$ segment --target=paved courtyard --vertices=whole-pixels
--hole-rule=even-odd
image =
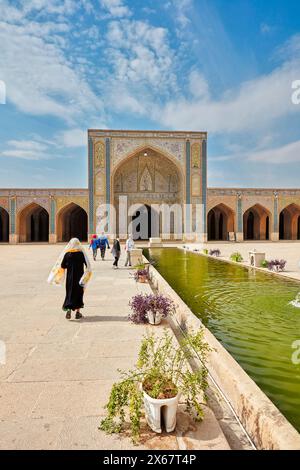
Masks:
[[[94,275],[85,295],[86,307],[83,311],[85,318],[80,321],[66,321],[61,308],[64,297],[64,288],[49,286],[46,281],[48,274],[63,246],[47,245],[0,246],[0,283],[1,287],[0,308],[1,316],[0,340],[5,342],[7,349],[6,365],[0,365],[0,449],[129,449],[133,447],[129,438],[106,435],[97,429],[112,384],[119,376],[117,369],[128,368],[134,364],[142,335],[151,327],[133,325],[126,320],[129,310],[128,301],[138,291],[150,290],[149,286],[135,283],[121,261],[122,270],[113,270],[109,252],[107,261],[93,263]],[[197,427],[192,425],[180,411],[176,434],[159,436],[143,428],[141,446],[154,449],[218,448],[229,449],[228,445],[212,412],[207,408],[204,424]]]

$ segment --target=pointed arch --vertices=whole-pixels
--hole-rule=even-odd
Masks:
[[[39,204],[32,202],[26,206],[19,212],[18,217],[18,226],[19,240],[21,243],[28,242],[49,242],[49,214],[47,210]]]
[[[7,211],[4,208],[0,207],[0,243],[5,243],[9,242],[9,215]]]
[[[57,217],[57,242],[68,242],[70,239],[75,237],[82,241],[87,241],[88,237],[88,217],[86,211],[82,207],[75,203],[71,202],[65,206],[58,212]]]
[[[279,222],[279,236],[280,240],[300,240],[300,206],[294,203],[292,203],[284,208],[280,213]]]
[[[270,211],[260,204],[256,204],[246,210],[243,217],[244,221],[244,240],[270,240],[270,230],[272,217]]]
[[[145,213],[145,220],[155,213],[148,208],[155,205],[160,207],[155,211],[160,213],[164,204],[171,209],[175,205],[180,205],[182,212],[182,207],[184,191],[184,183],[183,174],[179,162],[175,163],[174,159],[167,156],[160,150],[154,150],[151,146],[147,145],[140,148],[121,160],[115,168],[111,176],[111,185],[112,189],[111,194],[112,202],[116,210],[116,233],[123,236],[121,232],[129,228],[129,225],[132,221],[130,215],[125,215],[125,220],[121,224],[120,219],[122,215],[120,208],[120,196],[127,198],[127,211],[130,207],[142,205],[149,209]],[[171,221],[168,231],[171,233],[162,233],[162,223],[153,224],[155,228],[156,237],[162,236],[167,239],[174,237],[175,223]],[[121,225],[127,226],[121,230]],[[178,233],[182,233],[181,229]]]
[[[208,213],[207,219],[208,223],[208,241],[226,241],[229,237],[229,233],[235,231],[234,224],[235,214],[233,210],[224,204],[220,203],[212,208]]]

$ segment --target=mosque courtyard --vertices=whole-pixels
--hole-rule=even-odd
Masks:
[[[111,254],[107,253],[107,261],[93,263],[94,275],[85,295],[84,319],[67,321],[61,309],[64,297],[64,288],[49,286],[46,281],[50,269],[62,249],[61,245],[35,244],[20,244],[16,246],[4,245],[0,247],[1,259],[0,272],[1,294],[0,302],[1,316],[0,340],[6,347],[5,363],[0,365],[0,449],[132,449],[133,445],[128,437],[107,436],[97,428],[105,412],[104,408],[112,385],[119,377],[118,369],[127,369],[135,363],[141,338],[152,326],[132,325],[127,319],[130,298],[138,292],[147,292],[151,287],[147,284],[137,284],[132,278],[130,270],[125,268],[122,257],[119,270],[112,270]],[[220,417],[207,407],[206,417],[198,429],[187,424],[185,416],[179,413],[178,430],[170,435],[156,435],[145,427],[139,448],[162,449],[209,449],[250,448],[243,436],[237,434],[233,440],[224,435],[219,425]],[[288,261],[285,275],[300,279],[299,254],[300,245],[296,242],[278,243],[218,244],[224,259],[238,249],[246,259],[249,249],[264,250],[269,258],[274,257],[284,258]],[[163,327],[171,328],[166,322]],[[200,246],[192,245],[192,250]],[[218,245],[208,244],[210,248]],[[161,325],[157,331],[162,331]]]

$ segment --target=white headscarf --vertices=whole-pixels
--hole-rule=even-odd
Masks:
[[[48,277],[47,281],[49,284],[60,285],[63,283],[65,275],[65,270],[61,266],[63,260],[66,253],[70,252],[74,252],[81,251],[84,256],[86,264],[86,269],[84,274],[80,280],[79,284],[83,287],[85,287],[90,279],[92,274],[92,271],[90,261],[85,250],[80,242],[77,238],[72,238],[70,241],[61,253],[51,271]]]

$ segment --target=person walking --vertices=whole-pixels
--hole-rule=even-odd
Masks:
[[[114,241],[112,251],[112,255],[114,256],[114,260],[113,267],[116,269],[118,269],[118,264],[121,254],[121,249],[120,242],[118,238],[117,237]]]
[[[126,252],[126,256],[125,267],[127,267],[129,263],[129,267],[130,266],[132,266],[131,255],[132,250],[133,250],[135,245],[133,240],[132,235],[129,235],[129,236],[126,242],[125,248]]]
[[[51,284],[58,285],[64,281],[65,271],[67,272],[66,283],[66,294],[62,310],[66,312],[66,319],[70,320],[72,311],[76,312],[75,319],[81,319],[83,317],[80,311],[84,306],[83,298],[84,290],[92,275],[91,265],[87,255],[83,247],[77,238],[73,238],[63,251],[52,269],[48,278],[48,282]]]
[[[103,262],[105,258],[106,248],[110,249],[110,247],[108,239],[104,232],[102,232],[101,235],[98,240],[98,245],[100,249],[101,254],[101,258]]]
[[[89,248],[92,248],[93,256],[94,261],[96,261],[98,248],[98,239],[97,235],[93,235],[91,240],[90,243]]]

